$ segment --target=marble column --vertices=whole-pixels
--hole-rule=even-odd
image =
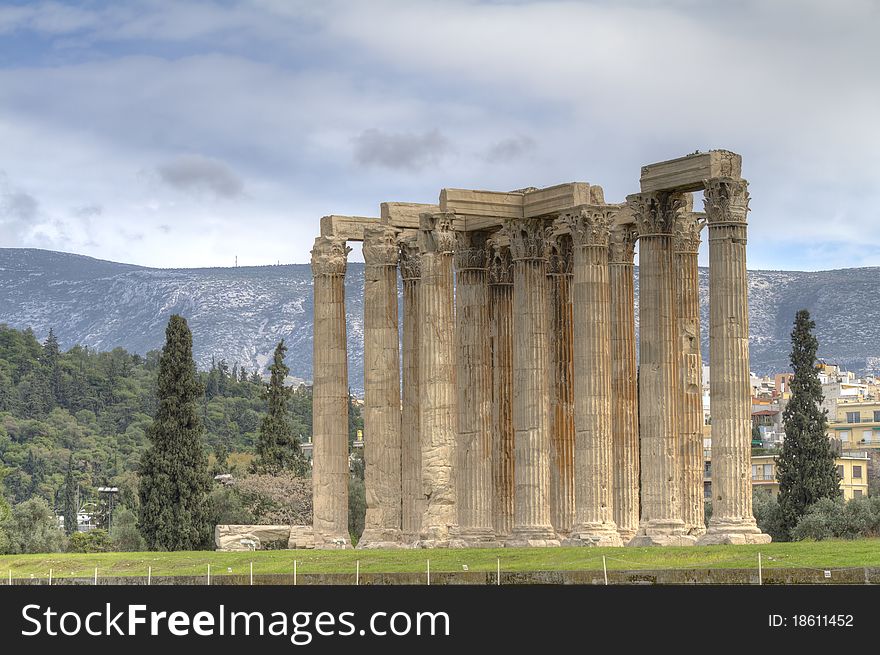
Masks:
[[[348,530],[348,482],[349,478],[348,417],[349,394],[348,383],[345,302],[345,277],[348,249],[344,239],[332,237],[318,237],[311,252],[314,292],[313,381],[313,527],[316,548],[350,548],[350,538]]]
[[[456,515],[456,493],[454,473],[455,442],[457,429],[455,352],[454,333],[454,293],[453,260],[454,243],[453,218],[452,213],[420,214],[419,246],[421,253],[422,276],[420,290],[421,326],[419,349],[419,385],[422,401],[419,424],[421,442],[423,510],[418,547],[449,547],[450,529],[455,529]]]
[[[363,254],[365,263],[364,319],[364,441],[366,511],[364,531],[358,543],[358,548],[398,548],[403,546],[401,539],[401,413],[397,267],[399,254],[396,229],[386,225],[364,228]]]
[[[613,515],[613,497],[611,381],[610,288],[608,254],[610,224],[613,217],[612,210],[605,205],[587,205],[563,215],[560,219],[569,227],[573,244],[573,306],[575,462],[575,518],[568,544],[588,546],[622,546]]]
[[[703,424],[701,368],[700,316],[698,261],[700,234],[703,224],[699,215],[689,211],[684,211],[677,216],[674,232],[674,252],[677,280],[676,299],[679,340],[679,450],[682,517],[689,534],[700,535],[705,532],[703,477],[704,468],[702,428]]]
[[[768,543],[771,537],[760,532],[752,513],[751,464],[751,394],[749,382],[748,305],[748,285],[746,261],[747,216],[749,197],[746,180],[727,178],[714,178],[706,181],[705,204],[709,229],[710,309],[709,329],[710,391],[712,418],[712,492],[713,514],[699,543],[714,544]]]
[[[548,252],[549,332],[550,338],[549,360],[551,375],[550,394],[550,501],[551,523],[559,536],[566,536],[570,533],[574,518],[575,500],[575,435],[573,401],[573,374],[572,307],[571,295],[572,279],[572,243],[570,234],[554,234],[549,241]]]
[[[402,364],[401,464],[402,508],[401,526],[404,542],[412,545],[418,538],[424,501],[421,491],[421,453],[419,423],[421,400],[419,376],[419,339],[421,324],[419,313],[419,300],[421,269],[421,256],[416,241],[403,241],[400,246],[400,269],[403,287]]]
[[[486,234],[478,232],[460,232],[456,234],[455,268],[456,272],[455,313],[455,325],[457,346],[458,428],[456,444],[456,482],[457,530],[451,545],[455,547],[497,547],[493,519],[492,414],[492,371],[489,332],[489,297]]]
[[[512,327],[513,279],[509,246],[494,242],[491,246],[491,258],[489,269],[490,343],[492,362],[492,442],[494,505],[494,525],[496,537],[503,538],[509,537],[514,521],[514,437],[512,411],[513,405],[513,371],[512,367],[513,349]]]
[[[634,246],[637,234],[632,225],[616,225],[611,228],[609,251],[609,271],[611,290],[611,353],[612,447],[612,464],[614,471],[614,488],[613,497],[614,519],[623,542],[627,543],[635,536],[639,521],[639,481],[640,477],[636,351],[634,304]]]
[[[550,521],[550,477],[548,453],[550,445],[548,339],[545,225],[541,219],[515,219],[508,222],[511,253],[514,264],[513,317],[513,419],[515,446],[515,512],[513,529],[506,544],[512,546],[559,546],[559,541]]]
[[[640,315],[639,420],[641,483],[640,524],[636,536],[627,544],[633,546],[666,545],[692,545],[697,539],[688,534],[681,516],[681,504],[678,447],[678,426],[679,378],[677,312],[674,304],[676,284],[672,238],[676,214],[685,206],[684,194],[646,193],[628,196],[627,200],[639,232]]]

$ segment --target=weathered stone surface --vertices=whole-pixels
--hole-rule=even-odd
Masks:
[[[315,547],[313,527],[308,525],[290,525],[290,534],[287,549],[311,549]]]
[[[358,543],[358,548],[387,548],[402,547],[401,534],[401,450],[400,424],[401,420],[397,277],[398,247],[396,229],[384,225],[365,229],[363,252],[365,261],[364,332],[365,385],[364,410],[364,447],[366,496],[367,506],[364,531]]]
[[[547,363],[548,339],[545,222],[539,219],[523,219],[509,222],[510,249],[514,265],[513,306],[513,402],[513,423],[515,438],[515,516],[513,529],[506,546],[559,546],[559,541],[550,521],[549,448],[549,371]]]
[[[420,213],[436,213],[441,210],[438,205],[419,203],[391,202],[383,202],[380,206],[380,216],[381,222],[402,230],[418,230],[420,223]]]
[[[573,347],[575,450],[575,517],[568,544],[590,546],[622,546],[613,515],[613,498],[611,386],[610,287],[608,263],[609,234],[613,216],[607,207],[600,205],[584,205],[562,216],[561,220],[569,227],[573,244]]]
[[[678,459],[678,411],[679,393],[677,313],[674,305],[676,282],[674,267],[672,236],[676,214],[684,207],[685,199],[682,194],[636,194],[627,197],[639,232],[640,298],[640,340],[639,421],[641,477],[640,523],[637,535],[627,544],[633,546],[664,545],[692,545],[696,539],[688,534],[681,517],[680,478]]]
[[[572,243],[570,234],[554,234],[549,241],[548,280],[550,341],[549,362],[551,374],[550,385],[550,499],[551,523],[559,536],[566,536],[570,533],[575,513],[575,432],[574,415],[572,311],[571,293],[572,281]]]
[[[674,245],[677,279],[676,298],[679,338],[678,342],[680,383],[679,388],[679,448],[682,519],[689,534],[700,535],[705,532],[703,479],[704,475],[702,385],[701,374],[699,284],[698,273],[698,256],[700,241],[700,231],[703,225],[702,215],[689,211],[683,211],[677,217],[674,229]]]
[[[611,330],[612,402],[614,493],[614,519],[624,544],[635,536],[639,521],[639,485],[640,473],[639,450],[636,349],[634,309],[634,245],[637,233],[631,224],[616,223],[611,229],[609,251],[609,273],[611,284]]]
[[[441,214],[422,214],[419,241],[421,260],[420,312],[422,320],[419,341],[419,385],[422,396],[419,431],[421,440],[423,512],[418,547],[449,547],[450,529],[455,527],[456,517],[454,467],[457,411],[456,406],[454,319],[453,251],[454,247],[453,215]]]
[[[261,550],[265,549],[267,545],[275,545],[282,543],[284,547],[288,547],[291,531],[291,526],[285,525],[216,525],[214,533],[215,549],[223,551],[238,551]],[[300,527],[308,527],[311,531],[311,526],[296,526]]]
[[[458,233],[455,256],[456,283],[455,310],[457,345],[458,429],[456,445],[457,519],[458,526],[452,545],[456,547],[497,547],[493,519],[492,418],[491,406],[492,392],[492,369],[489,328],[488,254],[485,234],[478,232]]]
[[[748,322],[746,252],[748,198],[747,181],[727,178],[719,178],[706,181],[705,204],[709,228],[710,294],[710,320],[709,331],[711,367],[710,392],[712,411],[712,489],[713,511],[706,533],[700,540],[700,544],[739,543],[768,543],[771,537],[759,531],[752,513],[752,495],[750,471],[751,435],[751,394],[749,379]]]
[[[704,181],[710,178],[723,177],[739,179],[741,175],[741,155],[725,150],[713,150],[706,153],[696,153],[683,157],[643,166],[640,181],[641,193],[664,192],[686,192],[704,189]]]
[[[500,243],[504,238],[497,238],[491,243],[492,255],[489,270],[490,318],[490,343],[492,362],[492,443],[495,534],[500,538],[507,537],[512,529],[514,518],[514,435],[512,418],[513,396],[513,376],[512,361],[513,353],[512,325],[513,289],[512,263],[508,245]]]
[[[347,241],[363,241],[363,234],[366,227],[374,226],[380,224],[380,219],[376,218],[352,216],[329,215],[322,217],[320,222],[321,236],[341,239]]]
[[[344,281],[348,249],[343,238],[331,237],[317,237],[312,253],[312,262],[314,293],[314,343],[313,418],[313,522],[316,546],[320,548],[350,548],[348,529],[348,392]]]
[[[401,466],[402,506],[401,527],[403,543],[413,544],[418,538],[424,506],[424,498],[422,494],[421,469],[420,419],[421,403],[419,372],[419,343],[421,327],[419,295],[421,274],[421,256],[416,241],[403,241],[400,247],[400,268],[403,287],[402,364]]]

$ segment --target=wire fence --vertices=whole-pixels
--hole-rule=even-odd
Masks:
[[[243,567],[219,567],[208,563],[202,572],[156,574],[151,564],[142,571],[129,569],[123,574],[113,570],[102,571],[97,566],[86,575],[83,571],[65,573],[51,566],[44,574],[17,575],[13,569],[7,569],[6,586],[37,584],[191,584],[291,584],[427,584],[469,583],[474,584],[643,584],[653,582],[657,584],[814,584],[819,583],[880,584],[880,563],[875,566],[818,566],[787,554],[765,555],[761,553],[693,561],[683,553],[681,565],[658,564],[650,559],[643,561],[629,555],[591,554],[587,551],[570,566],[557,569],[536,569],[525,566],[515,558],[497,557],[492,567],[482,560],[472,569],[467,563],[454,570],[448,563],[439,567],[427,556],[421,571],[381,570],[382,564],[365,557],[327,571],[326,564],[311,571],[307,561],[291,559],[288,572],[279,572],[277,562],[264,565],[271,570],[261,571],[252,559]]]

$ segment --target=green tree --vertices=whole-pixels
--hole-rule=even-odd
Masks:
[[[777,463],[777,478],[779,482],[779,504],[783,531],[788,535],[810,506],[822,498],[835,499],[840,496],[839,477],[831,444],[827,436],[827,422],[826,411],[820,408],[823,397],[816,364],[818,341],[813,332],[815,325],[806,309],[797,312],[791,337],[792,341],[791,362],[794,372],[790,384],[791,396],[783,414],[785,437]]]
[[[166,340],[159,362],[157,393],[159,405],[154,419],[147,432],[150,444],[141,459],[139,492],[140,500],[140,530],[150,550],[192,550],[205,545],[208,541],[209,527],[205,501],[210,485],[206,459],[202,447],[202,426],[197,409],[197,402],[202,393],[192,355],[192,336],[184,317],[172,314],[166,330]]]
[[[113,551],[131,552],[135,552],[144,550],[144,540],[137,527],[137,515],[131,510],[121,505],[114,513],[114,518],[110,533],[110,545]]]
[[[62,550],[65,544],[65,536],[60,528],[56,517],[43,498],[32,498],[14,506],[6,523],[7,547],[8,552],[13,554],[58,552]]]
[[[288,419],[288,409],[289,389],[283,385],[290,369],[283,362],[287,350],[282,339],[274,351],[273,363],[269,367],[271,375],[268,387],[268,412],[260,426],[258,440],[256,445],[257,457],[254,464],[254,470],[260,472],[277,473],[286,469],[300,475],[305,473],[306,466],[298,438],[294,433]]]
[[[48,377],[48,381],[54,402],[60,403],[62,395],[62,383],[60,363],[61,354],[58,341],[54,334],[53,330],[50,328],[48,335],[42,346],[42,353],[40,358],[40,362],[44,368]]]
[[[77,500],[77,487],[73,472],[73,454],[69,456],[64,486],[63,510],[64,514],[64,525],[65,533],[69,536],[77,530],[77,515],[78,511]]]

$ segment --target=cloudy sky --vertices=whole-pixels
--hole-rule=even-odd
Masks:
[[[0,247],[39,247],[158,267],[248,265],[305,262],[321,216],[329,213],[377,215],[381,200],[436,202],[441,186],[505,190],[578,180],[603,185],[607,201],[619,201],[637,189],[640,165],[710,148],[727,148],[742,154],[751,193],[749,267],[805,270],[880,265],[880,5],[875,0],[631,1],[518,1],[262,0],[89,2],[0,2]]]

